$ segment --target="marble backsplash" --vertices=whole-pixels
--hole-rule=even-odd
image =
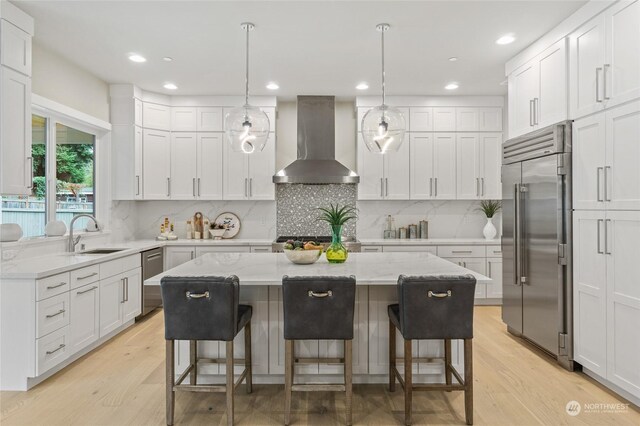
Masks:
[[[180,239],[184,239],[186,234],[186,221],[192,217],[197,212],[202,212],[205,217],[214,220],[220,213],[231,212],[237,215],[241,222],[241,228],[236,238],[265,239],[275,239],[276,203],[272,201],[113,201],[111,212],[111,228],[113,241],[154,238],[159,232],[162,221],[167,217],[175,224],[175,232]]]
[[[429,224],[429,238],[483,238],[482,230],[486,223],[486,219],[483,213],[476,209],[480,206],[478,201],[459,200],[443,201],[422,200],[424,201],[358,201],[357,206],[359,211],[358,230],[358,239],[368,239],[383,238],[383,231],[386,227],[386,219],[389,214],[395,219],[396,228],[413,224],[417,224],[421,220],[427,220]],[[494,224],[498,230],[498,239],[501,234],[501,215],[500,212],[494,220]]]
[[[327,223],[317,220],[319,213],[317,207],[329,207],[330,203],[334,204],[355,206],[357,197],[357,185],[349,184],[333,184],[315,185],[293,184],[276,184],[277,234],[281,236],[286,235],[330,235],[331,231]],[[356,221],[350,221],[343,227],[343,236],[348,237],[356,236]]]

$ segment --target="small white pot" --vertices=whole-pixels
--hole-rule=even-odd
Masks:
[[[483,234],[486,240],[492,240],[496,237],[497,233],[497,230],[492,221],[493,218],[487,218],[487,222],[483,229]]]

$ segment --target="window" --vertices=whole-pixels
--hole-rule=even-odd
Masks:
[[[68,228],[73,217],[79,214],[90,214],[95,216],[95,135],[86,132],[57,121],[52,118],[34,114],[32,120],[33,191],[29,196],[2,196],[2,223],[18,223],[22,228],[24,237],[44,236],[46,223],[52,220],[64,221]],[[75,225],[75,229],[84,229],[89,219],[81,218]]]

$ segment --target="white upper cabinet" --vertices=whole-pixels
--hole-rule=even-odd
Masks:
[[[171,149],[170,132],[144,129],[143,134],[143,187],[144,199],[151,199],[162,200],[170,199],[171,191],[171,184],[170,179],[171,173],[170,162]]]
[[[434,175],[433,160],[433,154],[434,150],[433,143],[433,133],[412,133],[410,136],[410,198],[416,200],[425,199],[429,199],[433,197],[433,179]]]
[[[529,132],[534,129],[534,100],[537,96],[538,92],[538,65],[535,61],[531,61],[513,72],[508,78],[508,90],[509,94],[508,98],[509,118],[509,137],[512,138]]]
[[[142,127],[143,125],[143,103],[140,99],[134,98],[134,125]],[[112,124],[114,124],[113,121],[113,116],[112,119]]]
[[[143,102],[143,127],[146,129],[151,129],[169,131],[171,130],[171,108],[168,106],[146,102]]]
[[[460,107],[456,109],[456,130],[465,132],[468,131],[478,131],[480,123],[479,112],[479,108],[469,107]]]
[[[577,120],[573,123],[572,140],[573,192],[573,208],[579,210],[604,208],[604,176],[605,154],[605,118],[603,113]]]
[[[186,131],[184,132],[196,131],[196,127],[197,109],[194,107],[171,107],[171,130],[174,131]]]
[[[410,199],[410,149],[409,134],[405,135],[405,139],[397,152],[390,152],[384,155],[370,152],[366,147],[359,133],[358,138],[358,173],[360,177],[360,183],[358,187],[358,200],[377,200],[386,199],[405,200]]]
[[[478,130],[482,132],[502,132],[503,128],[502,117],[503,112],[501,107],[483,107],[479,109],[478,117],[479,115],[479,126]],[[461,129],[456,129],[459,131]]]
[[[479,137],[480,151],[479,155],[480,163],[480,194],[482,199],[491,199],[498,200],[502,199],[501,165],[502,157],[502,133],[480,133]]]
[[[433,136],[434,140],[433,145],[433,168],[434,172],[433,189],[433,194],[432,198],[439,199],[456,199],[456,137],[454,133],[435,133]]]
[[[408,135],[405,135],[405,139],[396,152],[390,152],[384,156],[384,198],[390,200],[408,200],[410,196],[410,144]]]
[[[197,157],[196,153],[197,149],[197,140],[195,132],[179,132],[171,134],[171,153],[170,157],[171,179],[171,191],[170,198],[174,200],[184,200],[195,199],[197,196]]]
[[[223,109],[220,107],[198,107],[196,112],[197,116],[197,131],[202,132],[219,132],[223,130]]]
[[[456,131],[456,112],[455,108],[451,107],[434,107],[433,110],[433,131],[440,132],[445,132]]]
[[[275,171],[275,139],[271,133],[263,151],[248,155],[241,152],[233,151],[227,142],[223,144],[223,199],[228,200],[275,200],[275,184],[271,181]]]
[[[222,186],[223,178],[223,146],[224,134],[220,132],[216,133],[197,133],[197,195],[199,199],[208,200],[221,200],[223,196]]]
[[[379,200],[384,198],[384,162],[383,155],[370,152],[366,147],[363,140],[362,135],[358,132],[357,139],[357,172],[360,178],[360,182],[358,185],[358,200]]]
[[[134,194],[133,198],[138,200],[144,198],[143,195],[142,179],[143,175],[143,128],[134,125],[134,190]]]
[[[457,135],[456,144],[457,162],[456,166],[457,172],[457,199],[501,199],[501,170],[500,165],[501,157],[502,133],[464,133]]]
[[[415,132],[424,132],[433,131],[433,120],[434,122],[433,108],[429,107],[411,107],[410,110],[410,118],[409,123],[410,127],[410,131]]]
[[[5,66],[10,68],[26,76],[31,76],[32,60],[32,37],[28,32],[24,31],[6,20],[0,18],[0,30],[1,34],[0,41],[0,63]]]

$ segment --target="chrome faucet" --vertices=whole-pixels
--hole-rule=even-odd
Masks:
[[[87,217],[93,220],[96,225],[96,228],[100,229],[97,221],[95,217],[91,215],[87,214],[80,214],[73,217],[70,223],[69,228],[69,237],[67,251],[70,252],[75,252],[75,247],[78,243],[81,237],[82,236],[78,236],[74,240],[74,225],[76,220],[82,217]]]

